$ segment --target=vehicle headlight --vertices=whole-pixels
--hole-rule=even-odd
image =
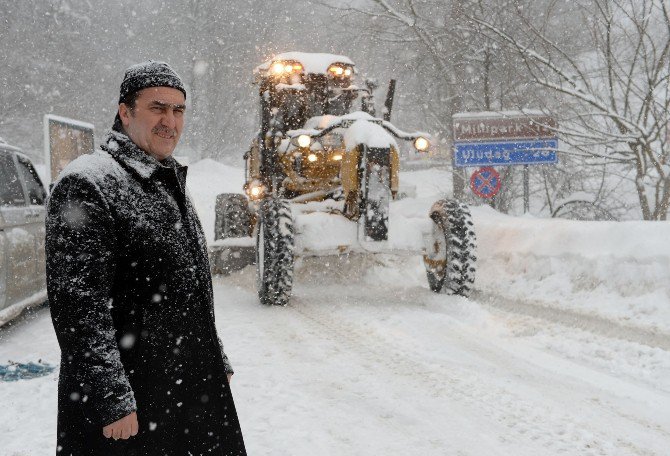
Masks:
[[[421,152],[425,152],[428,148],[430,144],[428,140],[426,138],[422,137],[418,137],[414,142],[414,146],[417,151]]]
[[[262,197],[265,192],[265,187],[260,181],[254,180],[248,184],[247,189],[246,188],[247,193],[251,199],[258,199]]]
[[[308,161],[312,162],[316,162],[318,158],[317,154],[311,153],[307,156]]]
[[[333,154],[331,157],[331,159],[335,161],[339,161],[342,160],[343,156],[344,155],[337,153],[339,154]]]
[[[303,70],[303,66],[300,63],[294,62],[278,61],[271,64],[270,69],[270,73],[276,76],[281,76],[285,74],[298,73]]]
[[[328,72],[332,75],[336,77],[350,77],[353,73],[352,67],[338,64],[333,64],[328,68]]]
[[[304,148],[309,147],[312,141],[312,138],[308,135],[302,134],[304,135],[299,135],[297,139],[297,142],[299,146]]]

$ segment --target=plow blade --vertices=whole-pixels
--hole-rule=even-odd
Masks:
[[[230,238],[213,242],[209,247],[210,266],[212,274],[218,274],[227,275],[235,271],[240,270],[247,266],[255,263],[255,245],[253,237],[244,237],[240,238]]]

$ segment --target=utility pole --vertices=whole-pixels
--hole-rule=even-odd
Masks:
[[[462,61],[462,53],[456,47],[464,41],[455,38],[451,43],[450,55],[454,56],[451,66],[452,70],[449,76],[449,89],[448,93],[450,101],[449,115],[453,117],[454,113],[461,112],[464,108],[463,98],[456,89],[457,85],[463,83],[464,77]],[[453,126],[453,120],[449,118],[451,126],[449,138],[450,140],[450,148],[452,155],[452,173],[453,195],[455,199],[463,199],[466,180],[465,168],[460,168],[455,166],[455,146]],[[452,0],[451,17],[452,30],[457,30],[457,26],[462,23],[463,13],[463,0]]]

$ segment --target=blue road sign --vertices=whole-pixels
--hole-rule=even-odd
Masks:
[[[531,164],[554,164],[558,162],[557,150],[558,146],[558,140],[555,138],[539,140],[519,140],[488,142],[466,142],[456,143],[456,147],[454,164],[459,167],[490,166],[505,166]]]

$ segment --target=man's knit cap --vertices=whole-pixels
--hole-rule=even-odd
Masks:
[[[149,61],[130,66],[126,71],[120,89],[119,103],[122,103],[126,96],[130,94],[149,87],[171,87],[180,90],[186,98],[186,90],[179,76],[167,63],[158,61],[149,60]]]

